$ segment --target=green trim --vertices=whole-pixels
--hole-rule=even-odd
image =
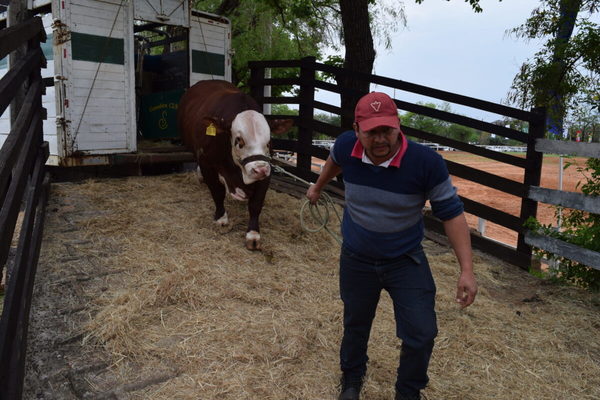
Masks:
[[[72,59],[77,60],[124,65],[124,40],[121,38],[111,38],[75,32],[71,32],[72,50]]]
[[[225,56],[222,54],[213,53],[202,51],[196,50],[192,50],[192,72],[197,73],[212,74],[210,75],[225,76]]]

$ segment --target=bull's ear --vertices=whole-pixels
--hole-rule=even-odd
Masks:
[[[269,120],[270,130],[271,128],[271,133],[274,135],[281,135],[287,132],[291,129],[294,124],[293,120],[291,119],[276,119],[272,120]]]
[[[215,117],[207,116],[208,117],[203,117],[202,122],[202,124],[208,127],[208,126],[213,125],[217,130],[217,132],[227,131],[229,128],[224,120],[225,119]]]

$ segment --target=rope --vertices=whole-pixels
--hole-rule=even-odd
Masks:
[[[303,229],[308,232],[315,233],[325,229],[341,246],[342,242],[340,235],[330,229],[328,225],[332,214],[331,209],[341,225],[341,218],[336,208],[334,203],[329,194],[322,192],[321,197],[316,204],[311,204],[307,198],[302,205],[300,212],[300,222]],[[275,165],[271,165],[275,172],[282,173],[309,186],[313,184],[287,171],[281,167]],[[308,207],[313,222],[317,227],[309,227],[304,216]]]

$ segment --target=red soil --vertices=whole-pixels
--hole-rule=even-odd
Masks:
[[[453,183],[458,189],[460,195],[514,215],[519,216],[520,211],[521,199],[517,197],[498,191],[482,185],[453,176]],[[463,152],[441,152],[440,154],[446,159],[453,161],[506,178],[523,183],[524,169],[494,161]],[[559,189],[559,156],[545,156],[543,163],[540,187]],[[513,231],[493,223],[486,221],[485,236],[513,246],[517,244],[517,234]],[[582,179],[581,173],[577,171],[577,167],[574,165],[563,171],[563,191],[581,191],[576,188],[577,183]],[[539,202],[537,217],[539,221],[545,224],[556,224],[555,208]],[[467,213],[467,219],[469,226],[476,229],[478,225],[478,217]],[[584,166],[585,159],[580,158],[576,159],[564,159],[564,164],[568,161],[576,161],[578,166]]]

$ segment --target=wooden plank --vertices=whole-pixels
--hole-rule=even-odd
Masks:
[[[528,141],[528,135],[519,131],[472,118],[436,109],[422,105],[410,103],[403,101],[395,100],[398,108],[415,113],[428,116],[437,119],[457,124],[509,138],[525,143]]]
[[[526,187],[539,186],[541,181],[541,177],[543,160],[543,153],[535,151],[535,141],[545,136],[547,130],[546,126],[547,114],[546,109],[542,107],[532,109],[533,113],[538,116],[538,120],[532,121],[529,125],[529,134],[526,154],[527,164],[525,171],[523,182]],[[522,196],[521,203],[521,210],[519,215],[522,221],[526,221],[531,217],[535,218],[537,215],[538,203],[528,198],[526,193]],[[532,253],[532,249],[524,240],[524,231],[520,231],[517,240],[517,247],[518,251]]]
[[[46,42],[46,36],[41,17],[35,17],[15,26],[5,28],[0,30],[0,60],[16,49],[24,43],[31,39],[37,38],[42,42]]]
[[[122,74],[125,68],[122,64],[101,64],[99,70],[98,67],[98,63],[86,61],[73,60],[73,73],[77,72],[83,75],[77,75],[77,78],[93,79],[97,71],[98,71],[98,75],[96,79],[120,80],[119,79],[115,79],[112,77],[120,77],[121,82],[125,79]]]
[[[341,115],[342,111],[340,107],[330,105],[319,101],[315,101],[314,103],[314,107],[321,110],[329,112],[334,114]]]
[[[312,125],[315,132],[322,133],[334,138],[338,136],[344,131],[341,130],[343,129],[338,126],[333,125],[320,121],[314,120]]]
[[[588,196],[582,193],[570,192],[563,191],[539,187],[540,186],[531,186],[528,194],[528,198],[541,202],[569,208],[576,209],[595,214],[600,214],[600,197],[596,196]]]
[[[300,82],[298,77],[288,77],[286,78],[265,78],[262,82],[262,84],[266,86],[289,85],[300,85]]]
[[[437,135],[410,127],[411,126],[402,125],[401,129],[405,134],[453,148],[464,151],[501,162],[523,168],[525,168],[527,164],[526,159],[512,155],[491,150],[455,140]]]
[[[575,142],[569,141],[552,140],[540,138],[541,139],[536,139],[535,146],[535,151],[546,153],[568,155],[572,155],[584,157],[600,158],[600,143]]]
[[[300,104],[300,98],[298,97],[264,97],[264,104]]]
[[[43,54],[40,48],[28,51],[25,57],[16,65],[7,72],[0,80],[0,115],[4,112],[23,83],[35,68],[40,68],[43,58]]]
[[[518,252],[515,248],[487,238],[483,237],[475,232],[471,231],[471,243],[473,248],[482,251],[525,270],[529,269],[531,265],[531,258],[529,254]],[[429,215],[424,215],[424,221],[426,230],[435,232],[442,235],[445,235],[443,224],[439,219]]]
[[[489,221],[518,232],[523,229],[523,223],[520,218],[517,217],[500,210],[490,207],[486,205],[459,195],[459,197],[465,206],[465,212],[470,213]]]
[[[318,71],[325,72],[336,75],[352,75],[353,78],[389,87],[423,95],[454,103],[463,105],[494,113],[508,116],[525,121],[529,121],[537,117],[529,112],[522,110],[487,101],[440,90],[395,79],[345,70],[340,68],[316,62],[315,66]]]
[[[15,259],[15,264],[7,292],[5,303],[6,316],[0,325],[0,353],[2,360],[1,367],[4,371],[6,365],[10,366],[3,373],[0,382],[0,391],[8,396],[7,398],[21,398],[24,373],[27,339],[27,335],[33,287],[41,243],[48,186],[48,177],[44,175],[44,163],[47,156],[47,147],[45,151],[39,149],[28,195],[17,253]]]
[[[0,265],[4,265],[7,259],[9,249],[24,191],[28,180],[28,176],[33,166],[37,152],[37,148],[41,139],[36,137],[41,130],[41,120],[38,113],[33,118],[26,135],[25,141],[23,147],[19,148],[19,156],[14,171],[15,171],[11,181],[4,201],[0,210]]]
[[[340,94],[344,91],[344,89],[337,85],[332,83],[318,80],[315,83],[315,88],[321,89],[324,90],[335,93]]]
[[[530,245],[580,263],[598,270],[600,270],[600,253],[589,249],[583,248],[573,244],[554,238],[540,235],[527,231],[525,234],[525,242]]]
[[[6,138],[0,152],[0,204],[3,204],[6,194],[5,190],[10,179],[14,165],[20,153],[21,146],[26,137],[25,133],[29,127],[38,105],[35,100],[40,98],[41,94],[41,82],[33,84],[27,92],[23,106],[9,134]]]
[[[296,60],[281,60],[259,61],[252,61],[247,64],[250,69],[259,68],[301,68],[301,60],[294,59]]]
[[[505,178],[483,171],[454,162],[449,160],[445,160],[450,174],[473,181],[474,182],[508,193],[521,198],[525,197],[527,188],[524,184]]]
[[[294,124],[296,124],[298,120],[299,119],[297,115],[291,115],[271,114],[265,114],[264,117],[268,120],[290,119],[294,121]]]

